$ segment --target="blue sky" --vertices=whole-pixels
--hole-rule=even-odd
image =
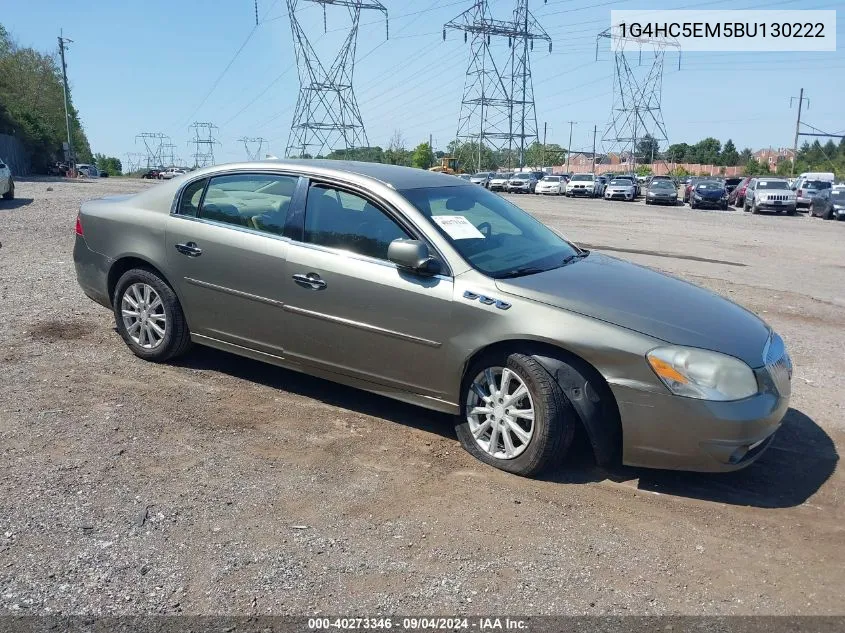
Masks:
[[[74,98],[94,151],[123,158],[125,153],[144,151],[135,134],[147,131],[169,134],[183,160],[191,154],[189,124],[196,120],[219,125],[218,163],[246,158],[239,136],[261,136],[269,140],[269,152],[284,153],[298,88],[291,33],[284,0],[258,0],[262,23],[256,30],[253,0],[154,0],[87,3],[47,0],[16,2],[6,0],[0,19],[20,44],[54,52],[60,28],[73,41],[68,52],[68,70]],[[664,74],[663,111],[670,142],[694,142],[710,134],[724,141],[731,137],[738,147],[791,146],[796,114],[789,101],[803,86],[811,104],[803,120],[827,132],[845,133],[845,30],[840,16],[837,25],[839,51],[807,53],[684,53],[680,71],[671,55]],[[390,13],[390,39],[385,41],[384,21],[373,10],[362,15],[354,88],[371,144],[386,146],[394,130],[400,130],[410,148],[433,134],[436,148],[443,148],[455,135],[470,47],[455,31],[442,41],[442,24],[471,6],[471,0],[382,0]],[[613,68],[609,49],[596,60],[595,35],[610,24],[610,9],[766,9],[836,9],[841,3],[821,0],[724,0],[716,2],[620,0],[534,0],[529,6],[555,41],[551,55],[540,45],[531,58],[539,129],[548,121],[548,140],[566,146],[570,121],[574,121],[573,149],[591,149],[593,125],[603,128],[610,116]],[[329,57],[339,44],[346,16],[342,8],[327,11],[329,33],[323,33],[322,12],[312,6],[299,13],[318,51]],[[494,17],[509,18],[513,0],[490,0]],[[220,75],[243,45],[243,49],[225,73]]]

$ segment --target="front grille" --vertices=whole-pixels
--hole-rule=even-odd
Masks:
[[[764,357],[765,366],[774,384],[781,396],[788,397],[791,393],[791,381],[793,370],[792,362],[785,348],[784,342],[780,336],[773,333],[765,350]]]
[[[765,201],[769,202],[774,201],[786,201],[788,200],[788,196],[784,195],[767,195],[765,199]]]

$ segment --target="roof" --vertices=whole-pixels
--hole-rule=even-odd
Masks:
[[[430,187],[436,187],[464,185],[466,183],[452,175],[438,173],[416,168],[379,163],[322,159],[283,159],[278,160],[260,161],[252,164],[256,167],[262,167],[266,169],[268,163],[283,167],[290,167],[294,170],[306,170],[310,168],[358,174],[384,183],[397,190]]]

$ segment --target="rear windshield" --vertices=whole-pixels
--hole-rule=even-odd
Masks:
[[[804,188],[815,189],[819,190],[820,189],[826,189],[831,188],[831,183],[826,181],[821,181],[816,180],[812,181],[808,181],[804,183]]]
[[[742,182],[743,178],[727,178],[725,182],[730,185],[737,185]]]
[[[788,183],[785,181],[767,181],[763,180],[758,182],[757,187],[760,189],[777,189],[782,190],[789,189]]]

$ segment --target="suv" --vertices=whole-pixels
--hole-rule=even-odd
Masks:
[[[186,172],[184,169],[172,167],[160,173],[159,178],[161,179],[168,180],[185,174]]]
[[[785,211],[789,215],[794,215],[796,211],[796,194],[790,189],[788,180],[781,178],[756,177],[752,179],[747,186],[743,205],[744,211],[750,211],[755,214],[763,210],[768,210],[780,213]]]
[[[14,182],[10,168],[1,157],[0,159],[0,194],[4,200],[10,200],[14,198]]]
[[[595,175],[591,174],[574,174],[566,187],[565,194],[567,197],[582,196],[596,197],[600,189],[600,185]]]
[[[519,172],[514,174],[507,182],[506,191],[510,193],[534,193],[538,180],[535,172]]]
[[[797,208],[803,208],[810,209],[814,198],[824,190],[830,190],[832,187],[832,182],[825,180],[811,180],[805,177],[800,177],[792,187],[796,194]]]
[[[514,174],[506,171],[505,173],[496,173],[490,178],[488,188],[492,191],[505,191],[509,180]]]

